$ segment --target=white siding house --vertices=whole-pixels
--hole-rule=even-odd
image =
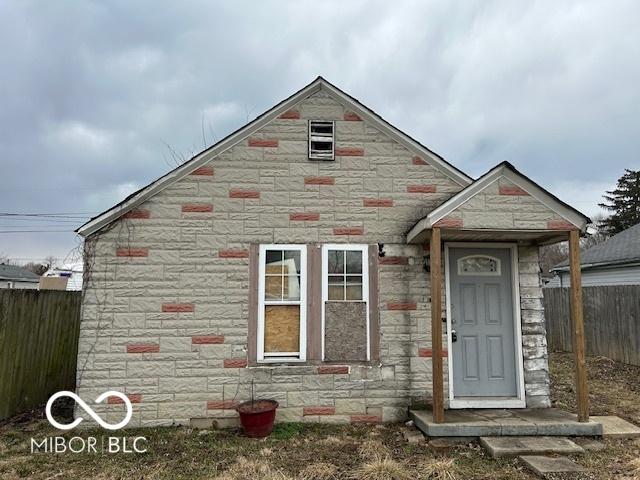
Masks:
[[[583,252],[581,260],[583,286],[616,285],[629,285],[640,284],[640,223]],[[555,266],[552,270],[556,275],[547,283],[545,287],[570,287],[570,282],[568,262],[564,262]]]

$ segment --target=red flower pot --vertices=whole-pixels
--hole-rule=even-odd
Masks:
[[[273,400],[257,400],[244,402],[238,405],[236,409],[240,416],[240,420],[244,431],[247,436],[254,438],[260,438],[268,436],[272,432],[274,423],[276,410],[279,405],[277,401]]]

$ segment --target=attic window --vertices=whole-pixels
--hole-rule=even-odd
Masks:
[[[309,121],[309,158],[319,160],[334,160],[334,122],[328,121]]]

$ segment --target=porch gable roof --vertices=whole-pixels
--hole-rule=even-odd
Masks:
[[[508,162],[502,162],[432,211],[413,226],[407,234],[407,243],[422,243],[429,237],[429,231],[434,227],[457,232],[475,232],[475,239],[505,239],[516,234],[518,238],[554,241],[565,239],[567,230],[577,230],[584,232],[591,219],[555,196],[520,172]],[[500,233],[496,238],[491,237],[491,232]]]

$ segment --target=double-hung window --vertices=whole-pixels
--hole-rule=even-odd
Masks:
[[[368,245],[352,245],[336,244],[334,245],[324,245],[322,251],[322,276],[322,347],[323,359],[329,361],[364,361],[370,359],[369,324],[368,250]]]
[[[302,245],[261,245],[259,253],[259,296],[257,361],[304,361],[306,357],[306,255],[306,246]]]

